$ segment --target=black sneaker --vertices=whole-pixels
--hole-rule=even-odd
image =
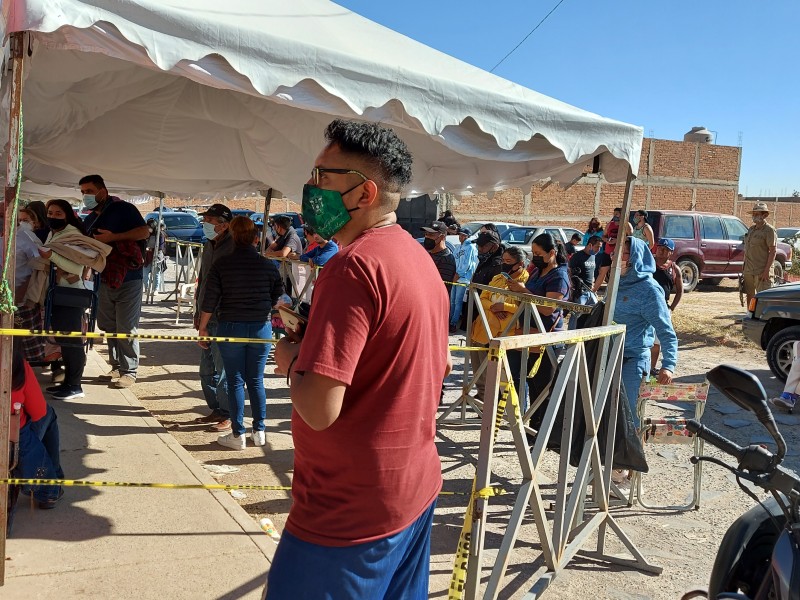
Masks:
[[[79,386],[71,387],[73,386],[65,386],[62,390],[54,393],[52,395],[54,399],[67,400],[77,398],[83,398],[85,395],[81,387]]]
[[[58,393],[68,387],[66,384],[62,383],[51,386],[46,387],[46,392],[52,394]]]

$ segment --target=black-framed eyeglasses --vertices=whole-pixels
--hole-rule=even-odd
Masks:
[[[314,167],[311,171],[311,179],[314,185],[319,186],[322,174],[326,173],[343,174],[355,174],[361,177],[364,181],[368,181],[369,177],[357,170],[336,168],[330,168]]]

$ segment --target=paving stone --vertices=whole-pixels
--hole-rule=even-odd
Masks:
[[[742,412],[742,409],[734,404],[727,403],[725,404],[711,406],[713,410],[721,414],[726,415],[734,414]]]
[[[750,420],[734,418],[725,418],[722,422],[725,426],[737,429],[748,426],[754,424]]]
[[[779,414],[774,414],[774,418],[777,423],[784,425],[800,425],[800,414],[793,414],[777,413]]]
[[[671,449],[662,449],[656,452],[657,455],[668,460],[677,460],[678,457],[676,451]]]
[[[765,433],[760,433],[752,436],[750,440],[750,444],[761,444],[774,445],[774,441],[772,437]]]

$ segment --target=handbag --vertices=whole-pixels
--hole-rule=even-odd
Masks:
[[[53,306],[60,306],[87,309],[91,307],[94,294],[92,290],[77,288],[73,288],[62,286],[55,286],[52,291],[52,295],[51,302]]]

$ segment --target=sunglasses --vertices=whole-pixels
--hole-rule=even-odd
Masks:
[[[355,174],[361,177],[365,181],[369,181],[368,177],[359,171],[350,169],[327,168],[315,167],[311,171],[311,180],[316,187],[320,184],[322,174],[326,173],[343,174]]]

